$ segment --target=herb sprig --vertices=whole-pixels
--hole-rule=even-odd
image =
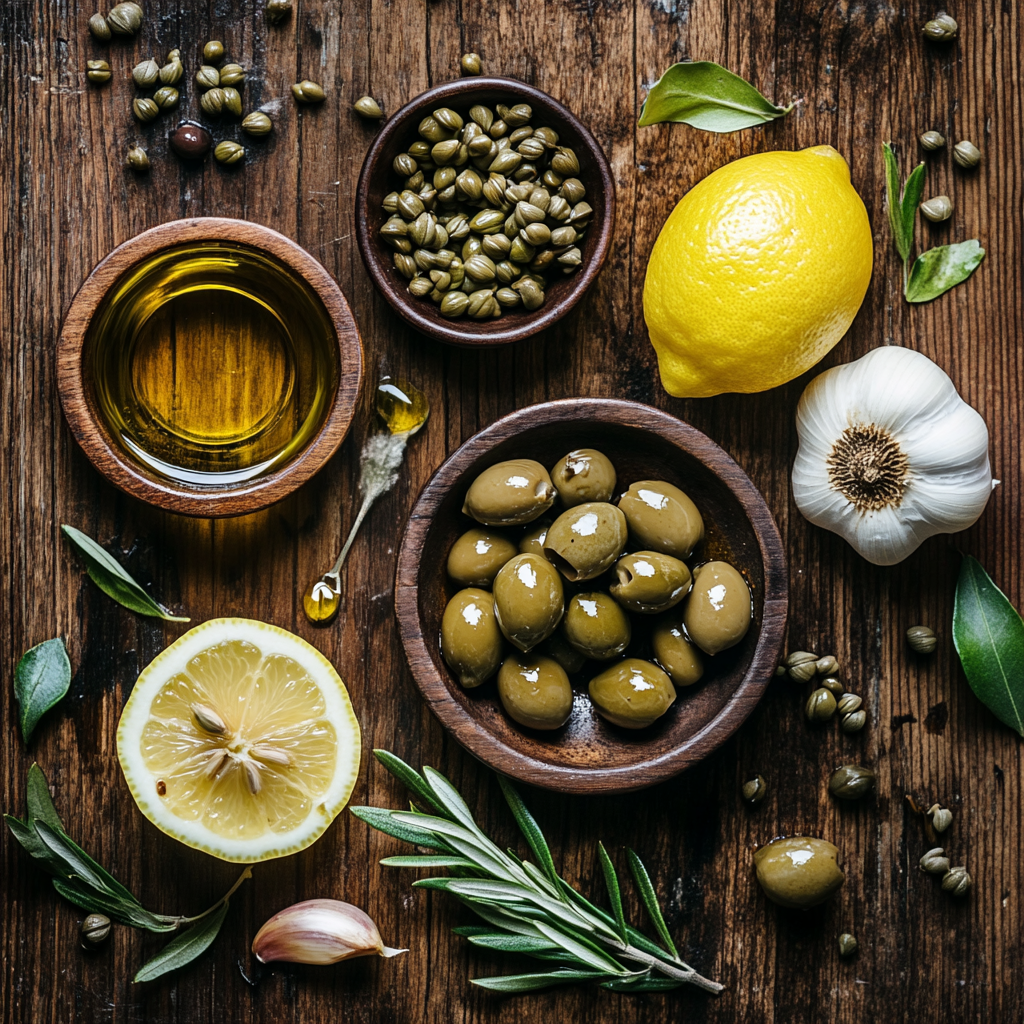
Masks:
[[[672,990],[688,983],[717,994],[724,986],[704,977],[680,958],[667,927],[652,882],[639,857],[630,849],[627,862],[645,908],[663,944],[657,944],[625,921],[618,878],[607,850],[599,843],[598,852],[613,913],[595,906],[559,875],[543,833],[511,783],[499,775],[502,792],[535,860],[521,860],[513,851],[503,852],[479,829],[467,804],[447,778],[428,766],[420,774],[392,753],[375,749],[376,758],[413,793],[413,810],[408,812],[371,807],[352,807],[352,813],[375,829],[433,852],[384,858],[380,863],[393,867],[446,868],[450,875],[418,879],[413,886],[453,894],[486,923],[453,929],[477,946],[502,952],[520,953],[557,964],[551,971],[475,979],[471,983],[491,990],[516,994],[566,983],[590,982],[611,990],[631,993]]]
[[[156,933],[174,932],[186,926],[161,953],[142,967],[134,977],[137,982],[152,980],[184,965],[202,954],[214,940],[226,915],[230,898],[245,879],[251,877],[251,866],[247,866],[230,890],[209,909],[195,916],[176,916],[157,914],[147,910],[133,894],[68,836],[54,806],[46,779],[38,764],[33,764],[28,772],[26,821],[4,814],[7,826],[21,846],[51,874],[54,887],[62,897],[88,913],[99,913],[123,924]]]

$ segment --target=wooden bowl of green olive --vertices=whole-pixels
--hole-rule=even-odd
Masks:
[[[448,344],[470,347],[506,344],[533,335],[556,322],[574,307],[597,275],[608,252],[614,221],[614,186],[607,160],[593,136],[571,112],[545,93],[522,82],[501,78],[473,78],[442,84],[419,95],[385,123],[365,158],[357,189],[355,214],[359,249],[371,279],[400,315],[422,333]]]
[[[778,665],[787,611],[787,569],[778,530],[760,493],[732,458],[705,435],[664,411],[628,401],[583,398],[550,402],[516,411],[475,435],[447,459],[424,489],[411,514],[398,558],[395,613],[415,683],[438,718],[467,749],[492,768],[525,782],[563,792],[604,793],[637,790],[671,777],[715,751],[750,714]]]

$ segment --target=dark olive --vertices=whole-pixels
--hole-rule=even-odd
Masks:
[[[175,153],[184,159],[193,160],[199,160],[206,156],[212,146],[212,136],[203,126],[190,122],[182,122],[169,137],[169,145]]]
[[[769,899],[781,906],[796,909],[806,909],[822,903],[844,883],[845,877],[836,862],[837,848],[829,842],[816,838],[797,836],[773,840],[755,852],[754,859],[758,881]]]
[[[637,547],[653,550],[682,559],[687,559],[704,536],[704,526],[700,513],[689,497],[677,487],[662,481],[644,480],[633,483],[617,504],[625,515],[629,525],[630,536]]]
[[[502,632],[521,651],[528,651],[553,633],[561,620],[564,608],[564,596],[561,578],[550,562],[539,556],[530,554],[519,554],[504,565],[495,578],[493,588],[495,613]]]
[[[546,469],[537,461],[522,459],[503,462],[490,467],[477,476],[466,495],[463,511],[485,525],[498,526],[527,523],[537,518],[552,506],[557,494]]]
[[[498,676],[498,693],[505,710],[514,720],[527,727],[544,730],[557,729],[567,721],[571,714],[573,701],[572,689],[565,671],[554,659],[537,654],[525,655],[515,653],[506,658],[500,668]]]
[[[548,531],[543,547],[545,556],[571,581],[582,581],[594,578],[609,568],[621,554],[627,539],[626,519],[622,512],[611,503],[583,503],[568,510],[558,517]]]
[[[682,601],[689,590],[691,582],[691,574],[684,562],[671,556],[651,551],[641,551],[621,557],[615,567],[617,582],[610,586],[611,594],[622,606],[635,613],[651,614],[665,611]]]
[[[573,648],[586,657],[598,660],[607,660],[622,653],[629,644],[631,637],[631,627],[628,617],[618,603],[605,593],[594,592],[574,595],[567,606],[563,627],[566,639]]]
[[[441,636],[441,651],[446,662],[466,689],[478,686],[495,673],[501,663],[503,645],[501,633],[496,619],[492,594],[479,588],[468,588],[459,592],[448,602],[442,619]]]
[[[589,694],[599,714],[614,724],[631,729],[645,728],[662,716],[676,699],[676,692],[665,672],[653,663],[635,658],[627,658],[590,680]]]
[[[875,787],[876,773],[872,770],[860,765],[843,765],[834,772],[830,778],[828,786],[829,792],[838,799],[847,800],[855,800],[860,799],[873,791]]]
[[[683,622],[691,640],[706,653],[714,655],[740,642],[748,631],[752,617],[751,596],[749,588],[743,577],[734,567],[723,561],[712,561],[698,567],[694,572],[692,588],[683,610]]]
[[[700,651],[689,642],[682,627],[680,613],[676,611],[662,616],[655,624],[652,634],[652,645],[656,661],[669,675],[675,686],[688,686],[697,682],[703,674],[703,665]]]
[[[617,478],[614,467],[608,458],[600,452],[593,449],[578,449],[569,453],[552,468],[551,478],[566,508],[589,502],[609,502],[614,493]]]
[[[507,538],[493,530],[476,528],[468,531],[456,540],[449,553],[447,564],[448,575],[456,582],[464,586],[489,587],[497,573],[504,564],[517,554],[516,546]]]

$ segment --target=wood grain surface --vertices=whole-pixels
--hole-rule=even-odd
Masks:
[[[1012,0],[953,0],[961,36],[954,47],[930,48],[919,36],[932,4],[803,0],[409,0],[297,0],[295,17],[268,31],[256,0],[145,0],[148,16],[138,39],[109,46],[116,79],[100,89],[85,81],[85,60],[107,54],[85,32],[94,5],[58,0],[11,0],[0,7],[0,397],[3,725],[2,809],[21,813],[28,765],[40,761],[71,833],[156,911],[195,913],[229,886],[235,870],[163,837],[138,814],[115,761],[114,727],[137,674],[182,629],[123,612],[93,586],[58,532],[65,521],[100,539],[160,599],[200,620],[219,614],[253,615],[295,630],[325,652],[347,680],[363,726],[367,754],[354,802],[399,806],[406,796],[368,755],[374,745],[446,771],[500,842],[516,841],[494,778],[447,737],[413,687],[398,640],[392,606],[395,555],[404,519],[431,472],[470,434],[515,408],[548,398],[605,394],[651,402],[695,424],[733,455],[763,492],[786,542],[791,575],[789,645],[835,654],[869,710],[870,727],[854,738],[805,725],[801,690],[776,681],[744,727],[715,755],[676,780],[630,797],[589,799],[527,792],[567,878],[599,893],[598,838],[622,865],[627,844],[649,863],[683,957],[728,987],[718,998],[691,991],[638,998],[579,988],[504,1000],[468,985],[468,977],[529,969],[531,961],[502,962],[449,933],[469,912],[376,862],[400,848],[345,813],[307,853],[260,867],[238,895],[213,952],[168,981],[133,986],[132,971],[160,947],[160,938],[119,927],[98,953],[77,949],[77,914],[7,834],[0,841],[0,1004],[4,1021],[520,1022],[550,1019],[603,1022],[1018,1022],[1024,1017],[1022,745],[970,693],[948,636],[960,550],[976,555],[1019,607],[1023,603],[1021,503],[1022,133],[1022,11]],[[102,480],[74,444],[57,405],[55,343],[62,315],[90,269],[117,244],[156,223],[197,214],[250,218],[298,240],[337,277],[365,339],[367,378],[386,371],[414,379],[429,395],[435,414],[411,446],[401,481],[366,524],[344,574],[345,603],[337,623],[319,632],[302,620],[300,590],[332,561],[353,512],[359,449],[372,422],[367,388],[351,436],[328,467],[283,504],[238,521],[190,520],[144,507]],[[875,273],[862,311],[828,366],[888,343],[906,344],[937,360],[990,425],[997,490],[980,524],[960,537],[934,539],[897,568],[872,568],[835,536],[807,525],[790,501],[787,473],[797,445],[792,412],[806,378],[761,396],[672,401],[660,387],[640,308],[644,266],[658,229],[680,195],[708,172],[744,153],[831,143],[849,159],[875,231]],[[607,153],[618,186],[618,220],[607,267],[582,304],[550,333],[496,352],[445,349],[414,334],[373,289],[354,245],[352,203],[359,167],[375,130],[347,109],[367,90],[392,112],[425,87],[455,76],[462,51],[479,51],[489,72],[524,79],[551,93],[589,125]],[[129,115],[133,62],[179,45],[192,75],[204,40],[217,37],[251,71],[245,105],[270,104],[277,129],[239,169],[183,165],[165,152],[170,117],[141,129]],[[979,237],[989,256],[970,282],[926,307],[905,304],[884,213],[880,142],[894,139],[905,171],[917,160],[913,138],[926,127],[978,143],[986,156],[973,175],[953,170],[947,151],[930,161],[928,193],[950,195],[956,211],[945,227],[918,226],[920,243]],[[635,128],[644,91],[674,59],[717,59],[779,102],[800,101],[792,115],[768,127],[717,137],[682,126]],[[362,905],[406,956],[323,968],[255,969],[247,947],[260,923],[285,904],[322,895]],[[819,834],[837,843],[848,875],[844,889],[819,912],[791,916],[767,904],[751,877],[754,844],[795,831]],[[42,722],[28,751],[17,734],[11,670],[25,648],[56,635],[66,638],[74,673],[70,696]],[[915,868],[926,842],[904,794],[954,809],[946,847],[976,878],[971,896],[955,903]],[[840,807],[824,792],[827,773],[848,760],[879,771],[878,799]],[[901,633],[917,621],[936,627],[941,645],[932,659],[910,655]],[[320,109],[297,109],[288,86],[304,76],[322,81],[330,99]],[[757,770],[769,780],[769,797],[753,812],[739,802],[739,784]],[[132,142],[147,144],[154,171],[139,179],[123,165]],[[846,929],[861,938],[854,961],[838,960],[835,937]],[[196,110],[195,89],[185,84],[183,112]]]

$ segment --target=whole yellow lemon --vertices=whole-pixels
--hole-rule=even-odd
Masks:
[[[677,397],[707,397],[726,392],[760,392],[788,382],[816,364],[845,335],[865,296],[873,264],[872,234],[864,204],[852,185],[846,160],[829,145],[797,151],[769,152],[738,159],[708,175],[679,201],[657,239],[648,264],[644,293],[644,312],[665,389]]]

